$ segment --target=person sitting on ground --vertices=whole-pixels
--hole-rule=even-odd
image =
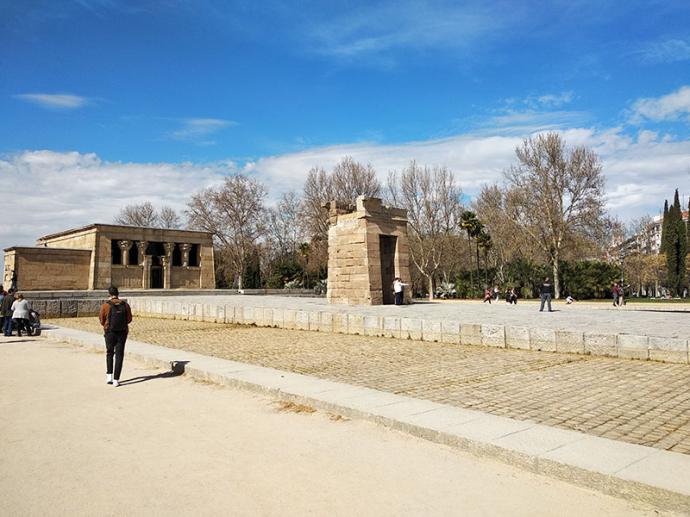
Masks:
[[[17,327],[17,333],[18,337],[21,337],[23,328],[29,336],[32,335],[32,329],[29,323],[29,314],[31,307],[29,301],[25,299],[21,293],[16,296],[16,300],[12,303],[12,318]]]
[[[569,294],[566,298],[566,304],[571,304],[575,301],[573,297],[570,295]]]

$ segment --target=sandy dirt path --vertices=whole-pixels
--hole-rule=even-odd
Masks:
[[[586,516],[591,515],[660,515],[654,510],[566,484],[389,430],[367,422],[335,420],[323,412],[297,413],[281,411],[272,399],[232,389],[197,383],[183,377],[169,377],[128,358],[122,380],[135,379],[116,389],[104,383],[104,356],[46,340],[0,339],[0,515],[125,515],[341,516],[434,515]]]

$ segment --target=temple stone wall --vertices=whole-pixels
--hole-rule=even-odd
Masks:
[[[409,252],[407,232],[407,219],[406,210],[384,206],[380,199],[359,197],[355,206],[345,206],[332,201],[328,206],[330,221],[329,236],[328,287],[327,296],[330,303],[379,305],[392,302],[392,278],[399,275],[405,283],[409,281]],[[382,245],[387,238],[392,247],[389,254],[385,252],[382,262]],[[405,303],[409,303],[411,297],[409,287],[404,294]],[[381,268],[390,269],[388,274]]]
[[[6,250],[6,274],[9,282],[12,270],[21,266],[25,269],[20,281],[22,289],[41,290],[66,289],[105,289],[112,285],[128,289],[171,288],[215,289],[215,273],[212,237],[208,232],[101,224],[93,224],[82,228],[62,232],[39,238],[36,247],[22,247],[21,257],[33,257],[32,266],[19,262],[13,247]],[[69,259],[71,250],[75,252],[78,259]],[[88,266],[84,268],[84,256],[88,256]],[[42,254],[41,249],[51,251]]]
[[[5,273],[3,283],[6,289],[10,287],[12,270],[16,271],[18,291],[26,291],[41,289],[66,290],[77,289],[87,289],[92,254],[90,250],[38,248],[30,247],[14,247],[5,251]]]

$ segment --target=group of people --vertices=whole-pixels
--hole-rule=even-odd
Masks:
[[[490,305],[493,301],[498,302],[500,299],[500,291],[498,286],[494,286],[493,290],[485,287],[483,301],[484,303],[488,302]],[[505,299],[506,303],[511,304],[517,304],[518,297],[517,293],[514,288],[508,288],[505,293]]]
[[[27,335],[33,335],[33,328],[30,321],[31,317],[31,304],[22,294],[11,288],[7,291],[4,290],[4,286],[0,285],[0,320],[2,331],[4,336],[8,337],[12,336],[13,328],[16,327],[18,337],[22,337],[22,331],[25,331]]]
[[[621,307],[625,304],[624,293],[624,289],[622,285],[618,283],[613,283],[612,287],[613,307]]]

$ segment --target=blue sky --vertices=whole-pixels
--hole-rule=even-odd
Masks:
[[[267,182],[272,198],[289,189],[299,190],[310,166],[329,167],[345,154],[373,164],[381,176],[415,158],[424,163],[450,166],[469,197],[485,182],[500,181],[502,170],[513,162],[515,146],[522,138],[543,130],[561,130],[569,143],[590,145],[602,156],[611,211],[625,218],[656,212],[677,186],[689,193],[690,167],[690,2],[660,1],[445,2],[441,1],[341,2],[267,2],[198,0],[122,1],[118,0],[0,1],[0,172],[17,194],[28,181],[42,203],[30,211],[17,201],[18,224],[0,229],[0,246],[29,243],[44,233],[101,220],[107,223],[124,203],[147,200],[182,208],[190,191],[215,183],[225,174],[243,170]]]

